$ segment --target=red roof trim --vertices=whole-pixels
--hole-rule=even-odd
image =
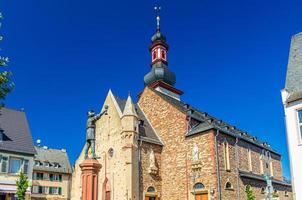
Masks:
[[[159,86],[164,88],[170,91],[179,95],[182,95],[184,92],[175,88],[172,86],[160,80],[156,81],[149,85],[148,87],[155,89],[156,87],[160,87]]]

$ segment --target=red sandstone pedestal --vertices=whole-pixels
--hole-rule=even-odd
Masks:
[[[98,198],[98,174],[101,167],[101,163],[100,165],[97,160],[89,159],[87,160],[85,160],[81,165],[80,163],[80,167],[82,171],[81,179],[82,183],[82,200],[97,200]]]

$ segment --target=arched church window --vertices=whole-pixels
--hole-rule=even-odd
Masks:
[[[226,140],[223,142],[224,154],[224,158],[225,170],[229,171],[230,169],[230,162],[229,149],[229,145],[227,141]]]
[[[155,50],[153,53],[153,60],[157,58],[157,55]]]
[[[233,189],[233,187],[231,183],[229,182],[227,182],[225,186],[225,189],[229,190]]]
[[[166,59],[166,54],[164,50],[161,51],[162,57],[164,59]]]
[[[150,186],[149,188],[148,186],[147,192],[151,192],[149,193],[154,192],[156,191],[154,187]]]
[[[203,189],[206,187],[201,183],[196,183],[194,186],[195,191],[197,189]]]

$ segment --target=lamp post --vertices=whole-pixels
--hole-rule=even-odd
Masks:
[[[271,161],[270,153],[271,152],[267,151],[265,153],[265,162],[266,170],[264,174],[264,178],[266,182],[266,200],[272,200],[273,188],[272,181],[270,177],[270,175],[267,170],[268,166],[269,166]]]

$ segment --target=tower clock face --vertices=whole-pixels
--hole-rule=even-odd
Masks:
[[[113,147],[112,149],[111,147],[108,151],[108,154],[110,158],[112,158],[114,153]]]

